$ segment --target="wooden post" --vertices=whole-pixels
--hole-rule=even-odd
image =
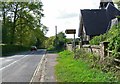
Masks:
[[[108,53],[107,51],[108,45],[109,42],[102,42],[100,43],[101,49],[101,59],[105,59],[103,58],[106,57]]]
[[[75,46],[76,48],[75,43],[75,33],[74,36],[74,45],[73,43],[74,52],[75,54]]]

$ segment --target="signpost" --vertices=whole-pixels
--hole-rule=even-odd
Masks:
[[[76,29],[68,29],[64,32],[67,34],[76,34]]]
[[[65,32],[67,34],[74,34],[74,41],[73,46],[74,52],[75,54],[75,39],[76,29],[66,29]]]

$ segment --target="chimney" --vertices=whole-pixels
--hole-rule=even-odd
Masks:
[[[99,8],[101,9],[105,9],[107,7],[108,3],[111,3],[113,6],[114,4],[112,0],[100,0],[100,4]]]

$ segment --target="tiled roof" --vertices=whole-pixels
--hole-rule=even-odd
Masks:
[[[110,3],[109,3],[107,7],[104,9],[90,9],[92,10],[88,9],[80,10],[81,14],[82,21],[80,22],[82,22],[85,29],[86,35],[90,35],[91,36],[103,34],[108,31],[111,25],[111,20],[115,18],[116,18],[117,15],[120,15],[120,11],[116,8]],[[80,37],[80,35],[82,31],[79,31],[78,37],[79,35]],[[82,26],[80,26],[79,30],[83,29],[82,28]]]

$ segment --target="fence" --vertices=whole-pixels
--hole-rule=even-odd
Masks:
[[[100,61],[104,61],[104,60],[106,56],[110,56],[111,53],[112,52],[107,50],[108,44],[110,42],[101,42],[100,45],[82,45],[82,49],[83,49],[88,52],[96,54],[99,56],[100,56]],[[118,69],[120,69],[120,60],[118,59],[114,59],[114,62],[116,62],[116,66],[114,66]],[[73,50],[72,45],[73,44],[67,44],[66,49],[72,51]],[[78,45],[75,46],[78,48],[80,48],[80,46]]]

